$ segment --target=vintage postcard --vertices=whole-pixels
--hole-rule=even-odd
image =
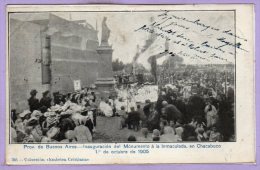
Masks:
[[[254,59],[254,6],[249,4],[210,5],[205,5],[37,5],[7,5],[7,76],[6,163],[12,165],[49,164],[135,164],[158,163],[255,163],[255,122]]]

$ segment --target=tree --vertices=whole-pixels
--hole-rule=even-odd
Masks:
[[[120,62],[119,59],[115,59],[117,60],[112,61],[112,67],[113,71],[119,71],[123,70],[125,65],[124,64],[121,60]]]

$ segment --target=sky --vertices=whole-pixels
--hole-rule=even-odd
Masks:
[[[53,12],[51,13],[68,20],[85,20],[95,28],[97,27],[99,41],[101,38],[101,24],[104,17],[107,17],[107,26],[111,31],[109,39],[109,44],[112,45],[113,50],[113,60],[118,59],[125,63],[131,63],[137,51],[137,45],[139,46],[139,50],[143,48],[147,39],[151,36],[148,32],[143,30],[135,31],[136,30],[144,25],[151,25],[151,17],[158,23],[164,20],[159,15],[165,12],[160,11],[157,12]],[[169,21],[176,21],[177,24],[189,27],[188,30],[173,25],[167,28],[177,31],[177,33],[189,38],[193,43],[198,45],[206,41],[213,45],[222,44],[215,39],[223,37],[229,42],[235,43],[235,37],[225,35],[221,32],[224,30],[229,30],[234,33],[234,11],[172,11],[167,14],[169,16],[173,15],[179,17],[184,17],[191,21],[195,21],[199,19],[201,23],[212,26],[219,29],[221,31],[213,31],[209,29],[205,31],[201,31],[202,29],[198,26],[181,20],[171,19]],[[227,63],[227,61],[216,59],[208,56],[214,54],[228,60],[229,63],[234,63],[235,59],[233,54],[227,53],[229,52],[234,53],[235,49],[234,47],[228,46],[222,48],[227,52],[224,53],[211,49],[207,49],[208,53],[206,54],[201,54],[184,46],[177,44],[171,42],[180,40],[179,38],[172,36],[169,42],[169,50],[184,58],[184,64],[220,64]],[[142,63],[146,68],[150,66],[147,61],[150,56],[165,51],[165,39],[157,36],[152,45],[143,53],[138,58],[137,62]],[[166,55],[157,61],[160,64],[171,55]],[[203,58],[208,58],[206,60],[196,57],[196,54]],[[189,54],[188,56],[180,55],[183,53]],[[154,29],[159,33],[161,32]]]

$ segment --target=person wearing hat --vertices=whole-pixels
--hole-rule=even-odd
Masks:
[[[23,112],[19,114],[19,116],[26,125],[27,122],[30,118],[31,112],[28,110],[24,110]]]
[[[41,107],[46,106],[44,107],[50,108],[51,106],[52,99],[51,99],[49,91],[46,91],[42,93],[43,96],[40,101],[40,105]]]
[[[31,97],[28,99],[28,104],[31,112],[35,111],[33,110],[38,110],[40,106],[39,100],[36,98],[37,92],[34,88],[33,91],[32,89],[30,93]]]
[[[43,117],[43,115],[40,111],[36,110],[34,110],[31,115],[31,117],[34,117],[38,119],[39,120],[42,115]]]
[[[35,142],[41,142],[43,135],[43,133],[41,127],[39,123],[38,118],[32,116],[28,121],[27,124],[28,127],[32,127],[31,134]]]
[[[45,133],[52,127],[58,124],[57,116],[55,112],[46,112],[45,114],[44,112],[44,117],[46,117],[45,121],[42,122],[41,127],[42,125],[43,134],[47,134]]]

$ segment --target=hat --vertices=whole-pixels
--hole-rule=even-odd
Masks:
[[[54,112],[48,111],[50,112],[45,112],[44,115],[46,117],[52,117],[56,116],[56,113]]]
[[[158,129],[154,129],[153,132],[152,136],[153,138],[156,137],[160,137],[160,131]]]
[[[56,105],[54,106],[50,106],[52,107],[48,110],[50,111],[57,112],[58,111],[62,111],[62,107],[60,105]]]
[[[36,117],[32,117],[27,121],[27,125],[30,126],[34,126],[38,124],[38,119]]]
[[[35,109],[31,115],[31,117],[35,117],[38,118],[42,116],[43,115],[40,111],[36,110]]]
[[[28,110],[24,110],[23,112],[18,115],[22,118],[29,114],[30,114],[32,113]]]
[[[72,110],[68,110],[64,112],[59,113],[61,114],[59,115],[72,115],[74,112]]]
[[[31,90],[30,94],[31,96],[35,96],[38,92],[34,89],[32,90]]]
[[[48,90],[44,92],[43,91],[42,95],[45,96],[50,92]]]

